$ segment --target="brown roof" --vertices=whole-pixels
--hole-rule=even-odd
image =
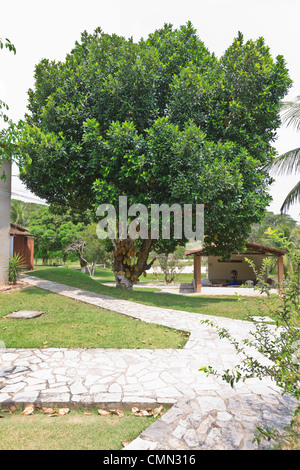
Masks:
[[[10,235],[18,235],[30,237],[34,237],[35,235],[30,233],[29,230],[21,226],[14,223],[10,223]]]
[[[246,248],[247,248],[260,251],[263,252],[268,252],[276,255],[281,256],[287,253],[287,250],[284,250],[266,246],[248,242],[246,244]]]
[[[241,254],[254,254],[252,253],[261,254],[265,254],[269,253],[278,256],[282,256],[287,253],[287,251],[258,244],[247,242],[246,244],[246,251]],[[190,255],[192,254],[205,252],[205,247],[202,247],[198,248],[185,251],[185,255]]]

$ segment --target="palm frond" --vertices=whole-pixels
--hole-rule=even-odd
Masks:
[[[295,202],[300,202],[300,180],[292,189],[287,196],[284,201],[280,210],[282,211],[280,212],[286,212],[292,204],[297,203]]]
[[[300,147],[289,151],[279,156],[272,161],[267,167],[270,172],[279,175],[286,175],[296,173],[300,170]]]
[[[297,96],[295,100],[294,101],[290,101],[282,102],[281,107],[282,112],[283,110],[282,119],[282,123],[295,128],[298,132],[300,129],[300,96]]]

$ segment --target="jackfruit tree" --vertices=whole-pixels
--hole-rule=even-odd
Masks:
[[[62,63],[44,59],[35,68],[35,87],[29,91],[28,112],[23,122],[23,141],[19,147],[28,158],[20,158],[21,179],[30,190],[51,204],[79,211],[95,208],[102,203],[117,204],[119,196],[127,196],[129,205],[140,203],[149,208],[151,204],[205,204],[204,221],[205,245],[213,252],[228,256],[233,250],[242,249],[254,223],[261,220],[270,201],[268,189],[272,180],[265,168],[277,153],[272,146],[280,120],[280,102],[292,84],[282,55],[273,58],[263,38],[245,42],[241,32],[219,59],[205,47],[190,22],[177,29],[168,24],[137,42],[114,34],[108,35],[99,28],[92,34],[84,33]],[[185,239],[176,240],[172,233],[169,240],[118,238],[114,240],[115,265],[114,269],[118,285],[129,289],[150,266],[149,255],[151,251],[172,251],[178,243],[184,244]]]

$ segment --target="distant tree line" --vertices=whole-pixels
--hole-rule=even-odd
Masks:
[[[265,216],[260,224],[254,224],[249,239],[250,242],[281,249],[283,248],[280,242],[280,236],[286,240],[294,250],[300,250],[300,226],[292,217],[285,213],[275,214],[272,212],[266,212]],[[290,277],[293,273],[293,265],[289,254],[284,255],[284,267],[285,277]],[[275,258],[274,261],[270,266],[270,271],[272,275],[276,273],[277,265],[277,261]],[[279,237],[274,237],[273,235],[275,231]]]
[[[274,214],[273,212],[267,212],[260,224],[253,224],[251,233],[249,237],[249,242],[255,243],[276,248],[281,248],[276,240],[267,232],[270,227],[272,230],[276,229],[278,233],[282,235],[286,238],[293,242],[296,249],[300,249],[300,227],[297,223],[292,217],[287,214],[282,213],[278,214]]]
[[[79,216],[69,211],[63,213],[59,213],[56,207],[25,202],[13,199],[11,206],[11,222],[15,223],[28,229],[31,233],[35,235],[35,247],[34,254],[36,265],[38,260],[42,260],[42,264],[63,264],[77,260],[80,262],[81,268],[90,270],[90,274],[94,274],[94,268],[96,263],[104,264],[108,262],[111,256],[110,245],[104,240],[99,240],[96,234],[96,223],[93,219],[90,213],[86,212],[83,216]]]

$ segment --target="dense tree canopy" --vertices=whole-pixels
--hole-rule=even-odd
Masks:
[[[177,29],[167,25],[135,44],[132,39],[105,34],[99,28],[92,34],[84,33],[64,62],[55,62],[44,59],[36,67],[34,89],[29,91],[29,110],[23,148],[31,158],[23,162],[22,181],[36,194],[50,202],[84,211],[100,203],[116,203],[120,195],[127,195],[129,204],[139,202],[144,204],[205,203],[205,243],[224,254],[242,247],[253,223],[259,222],[270,199],[267,190],[271,179],[264,168],[274,154],[272,144],[279,122],[279,103],[291,84],[282,55],[274,60],[262,38],[244,42],[241,32],[221,58],[217,59],[203,44],[192,25],[188,24]],[[147,256],[154,243],[146,243],[138,249],[145,253],[144,260],[135,271],[137,278],[147,267]],[[123,265],[114,268],[124,272]]]
[[[38,206],[35,210],[30,213],[28,219],[28,227],[31,233],[35,234],[35,258],[44,260],[42,261],[47,263],[49,259],[65,260],[67,256],[66,249],[71,242],[78,237],[85,225],[81,222],[77,223],[74,221],[69,213],[62,215],[53,213],[48,206]]]

